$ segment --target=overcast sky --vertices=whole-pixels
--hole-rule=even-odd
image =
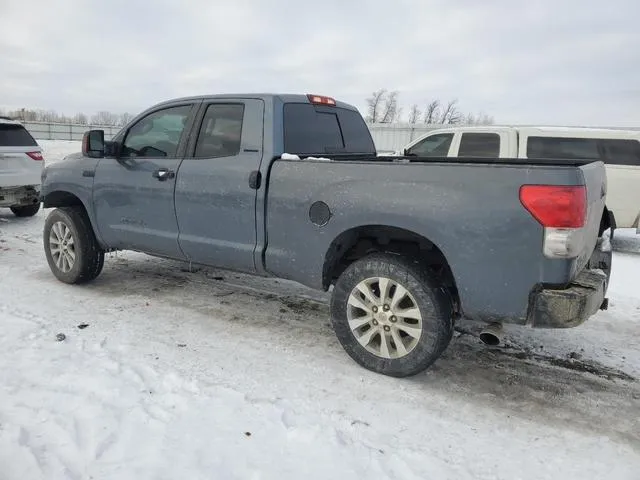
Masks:
[[[0,103],[1,107],[54,109],[67,114],[105,110],[135,113],[157,102],[177,96],[207,93],[252,92],[321,93],[355,104],[364,115],[367,95],[380,87],[398,91],[406,114],[413,102],[424,106],[430,99],[458,99],[462,111],[487,112],[499,123],[542,123],[551,124],[640,126],[640,0],[545,0],[533,1],[505,0],[327,0],[319,1],[287,0],[0,0]]]

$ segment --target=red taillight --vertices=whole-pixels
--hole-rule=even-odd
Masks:
[[[539,185],[525,185],[520,188],[520,202],[543,227],[558,228],[579,228],[585,226],[587,205],[586,198],[586,190],[584,186],[561,186]]]
[[[325,96],[315,95],[309,94],[307,96],[310,102],[314,104],[317,104],[335,106],[336,104],[336,100],[332,98]]]
[[[44,158],[41,152],[27,152],[26,154],[31,158],[34,160],[38,161],[42,161]]]

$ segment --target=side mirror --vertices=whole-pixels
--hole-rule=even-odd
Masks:
[[[409,154],[408,149],[404,148],[406,149],[403,149],[402,154],[404,156],[408,156]]]
[[[82,152],[83,156],[93,158],[101,158],[105,156],[104,130],[89,130],[84,133],[82,143]]]

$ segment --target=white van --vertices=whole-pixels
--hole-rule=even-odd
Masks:
[[[552,159],[567,158],[602,160],[606,163],[608,184],[607,197],[607,207],[614,215],[616,228],[636,228],[640,234],[640,131],[562,127],[532,127],[470,126],[468,127],[451,127],[433,130],[413,141],[397,154],[442,157],[492,157]]]

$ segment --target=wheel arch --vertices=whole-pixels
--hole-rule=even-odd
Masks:
[[[76,206],[82,206],[87,212],[87,208],[78,196],[70,192],[62,190],[57,190],[46,194],[43,199],[43,208],[63,207]]]
[[[617,227],[615,216],[613,212],[606,207],[608,206],[605,205],[602,216],[599,231],[599,236],[601,236],[607,229],[611,228],[613,235],[613,232]]]
[[[413,231],[400,227],[385,225],[361,225],[344,231],[334,238],[325,254],[322,278],[323,287],[326,291],[347,268],[352,263],[371,253],[388,253],[406,256],[422,264],[436,275],[437,279],[450,294],[457,312],[461,311],[460,300],[453,270],[441,248],[428,238]]]
[[[81,207],[87,216],[97,240],[101,247],[106,249],[106,247],[102,241],[99,230],[96,226],[96,224],[93,212],[89,207],[86,202],[82,200],[81,196],[71,191],[60,189],[49,192],[43,196],[42,201],[43,208]]]

